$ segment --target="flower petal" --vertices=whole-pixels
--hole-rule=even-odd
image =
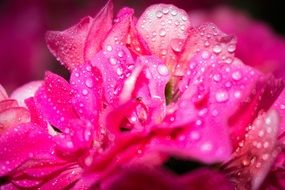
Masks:
[[[115,101],[120,97],[116,96],[119,95],[123,87],[124,83],[124,82],[130,75],[134,67],[134,62],[130,53],[127,48],[126,48],[122,46],[108,46],[106,50],[107,51],[101,51],[95,55],[95,56],[92,60],[92,66],[98,68],[102,74],[104,91],[105,93],[105,98],[106,100],[109,104]]]
[[[101,46],[105,39],[108,33],[112,26],[113,12],[113,4],[111,0],[108,0],[107,4],[105,5],[95,17],[92,24],[90,28],[90,30],[86,39],[86,43],[84,47],[84,61],[86,62],[90,61],[93,57],[101,48]]]
[[[26,107],[25,102],[24,103],[25,99],[35,96],[34,95],[35,93],[42,84],[44,82],[40,81],[34,81],[29,83],[28,83],[18,88],[11,94],[11,98],[17,100],[20,106]]]
[[[84,59],[83,54],[87,36],[91,27],[93,22],[93,18],[89,17],[84,17],[79,23],[63,31],[48,31],[46,34],[46,41],[48,48],[53,55],[67,68],[70,70],[74,69],[76,66],[84,63]]]
[[[2,111],[0,111],[0,126],[5,127],[3,128],[4,129],[0,128],[1,133],[0,134],[2,133],[2,130],[6,130],[11,127],[14,126],[15,126],[21,123],[28,123],[30,120],[30,114],[27,109],[20,107],[14,107],[12,108],[6,109]]]
[[[278,113],[274,110],[272,110],[267,113],[261,113],[256,119],[251,126],[248,126],[246,135],[244,140],[239,143],[239,146],[233,154],[232,157],[232,161],[225,165],[226,170],[229,174],[237,186],[241,189],[250,189],[257,190],[261,184],[269,171],[277,155],[278,151],[276,150],[277,136],[279,124],[279,118]]]
[[[158,5],[153,5],[147,8],[138,20],[136,27],[139,33],[146,42],[151,51],[153,55],[159,56],[162,60],[166,61],[168,65],[172,65],[176,64],[176,51],[181,52],[181,49],[177,49],[177,45],[180,45],[175,41],[182,41],[186,39],[188,35],[188,31],[190,28],[190,22],[187,13],[183,10],[176,7],[172,5],[160,4],[156,4]]]
[[[21,124],[21,125],[11,128],[6,131],[0,135],[0,146],[2,147],[0,151],[0,176],[4,176],[6,175],[28,159],[35,159],[43,157],[51,157],[52,150],[54,144],[48,134],[47,131],[37,127],[31,124]]]
[[[78,117],[75,111],[71,101],[73,97],[72,89],[68,83],[61,77],[52,73],[48,72],[46,74],[44,83],[35,94],[35,101],[36,105],[43,117],[47,119],[51,124],[60,129],[66,125],[68,120],[74,119]]]
[[[81,65],[74,69],[71,75],[70,82],[73,89],[75,95],[72,100],[72,102],[78,115],[82,118],[97,122],[99,115],[100,110],[101,112],[102,106],[102,92],[103,94],[102,77],[100,72],[97,68],[93,67],[89,64]]]
[[[210,24],[205,24],[198,27],[194,28],[189,31],[189,36],[186,40],[183,53],[180,57],[179,62],[175,69],[175,75],[181,76],[185,74],[185,69],[188,65],[189,60],[196,54],[201,52],[206,51],[213,53],[219,57],[221,61],[228,63],[232,63],[234,59],[234,54],[236,47],[236,38],[232,35],[228,35],[222,32],[218,27],[213,24],[209,23]]]

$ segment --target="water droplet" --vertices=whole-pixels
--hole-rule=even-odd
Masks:
[[[160,36],[163,37],[167,34],[166,33],[165,29],[161,29],[159,33]]]
[[[235,91],[234,94],[235,99],[236,98],[240,98],[241,96],[241,92],[239,91]]]
[[[168,68],[164,65],[159,65],[157,68],[159,74],[163,75],[164,76],[168,75],[169,73]]]
[[[83,89],[82,92],[82,94],[86,96],[88,94],[88,90],[87,89]]]
[[[157,11],[156,13],[156,17],[159,18],[160,18],[164,15],[163,14],[161,11]]]
[[[194,131],[190,133],[190,139],[195,141],[199,140],[201,136],[199,132],[195,131]]]
[[[162,11],[164,15],[165,14],[168,14],[169,13],[169,9],[165,8],[164,7]]]
[[[172,16],[176,16],[177,15],[177,11],[176,10],[172,10],[171,13]]]
[[[119,51],[118,53],[118,57],[122,58],[124,54],[124,52],[123,51]]]
[[[213,52],[217,54],[219,54],[222,50],[221,46],[219,45],[215,45],[213,48]]]
[[[227,92],[225,91],[218,91],[215,96],[217,102],[224,102],[228,100],[229,98],[229,96]]]
[[[210,53],[207,51],[203,51],[202,55],[201,55],[203,59],[208,59],[210,57]]]
[[[167,51],[168,50],[165,49],[161,50],[161,54],[162,56],[166,56],[167,55]]]
[[[112,51],[112,46],[108,45],[106,48],[107,51]]]
[[[219,82],[221,79],[221,75],[220,74],[216,74],[213,76],[213,80],[216,82]]]
[[[235,80],[240,80],[242,76],[240,72],[241,71],[236,71],[232,73],[232,78]]]
[[[119,66],[119,69],[118,67],[116,71],[118,75],[122,75],[123,73],[122,67],[121,69]]]
[[[85,85],[89,88],[92,88],[93,87],[93,83],[92,79],[88,79],[85,81]]]
[[[235,45],[231,45],[233,44],[229,45],[227,49],[229,53],[233,53],[236,49]]]
[[[117,64],[117,59],[113,57],[112,56],[109,60],[110,64],[115,65]]]
[[[207,142],[203,143],[201,146],[201,150],[205,152],[208,152],[212,150],[213,146],[211,143]]]
[[[181,52],[182,50],[183,43],[182,40],[177,39],[173,39],[171,42],[171,44],[170,44],[172,49],[176,52]]]
[[[182,16],[182,20],[185,21],[187,21],[187,17],[186,16]]]

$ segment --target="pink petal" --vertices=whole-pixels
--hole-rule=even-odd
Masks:
[[[222,62],[231,63],[234,59],[234,54],[236,47],[236,38],[232,35],[228,35],[222,32],[218,27],[213,24],[205,24],[195,28],[191,29],[189,32],[189,36],[186,40],[184,50],[180,58],[179,63],[176,67],[175,74],[178,75],[182,75],[185,73],[185,69],[188,65],[188,61],[197,53],[201,52],[206,51],[213,53],[219,57]]]
[[[124,8],[120,10],[115,21],[114,25],[108,34],[105,40],[104,39],[103,47],[105,48],[108,46],[113,46],[117,44],[121,45],[125,45],[127,43],[127,39],[129,34],[130,26],[133,21],[134,14],[134,10],[129,8]]]
[[[277,111],[280,116],[281,116],[280,119],[280,126],[278,134],[279,134],[278,136],[282,135],[283,139],[285,134],[285,117],[284,119],[285,113],[285,90],[283,90],[271,108]],[[283,143],[284,145],[285,143],[285,142]]]
[[[146,42],[152,53],[153,54],[167,61],[168,64],[174,66],[176,63],[176,53],[182,52],[182,49],[176,46],[180,46],[179,42],[181,42],[183,47],[183,41],[187,38],[190,27],[190,22],[187,13],[183,10],[176,7],[172,5],[160,4],[156,4],[158,5],[153,5],[146,9],[139,19],[136,26],[139,33],[143,38]]]
[[[0,101],[1,101],[5,99],[9,97],[8,96],[6,90],[2,87],[4,86],[0,85]]]
[[[17,100],[20,106],[26,107],[25,102],[24,103],[25,99],[26,99],[34,96],[39,87],[41,86],[43,82],[41,81],[34,81],[29,83],[28,83],[18,88],[11,94],[11,98]]]
[[[4,132],[0,137],[0,146],[2,147],[0,150],[0,176],[4,176],[6,175],[20,165],[20,164],[29,159],[35,159],[43,157],[50,157],[52,152],[53,147],[53,143],[51,139],[46,130],[45,131],[38,127],[30,124],[24,124],[11,128]]]
[[[50,123],[59,129],[67,125],[67,121],[78,117],[76,112],[73,107],[72,102],[73,95],[71,86],[61,77],[52,73],[47,72],[45,78],[43,86],[39,88],[34,97],[36,105],[43,117],[47,119]]]
[[[113,4],[111,0],[108,0],[107,4],[105,5],[95,17],[89,31],[84,48],[84,61],[86,62],[90,61],[93,57],[101,48],[102,43],[103,43],[108,33],[112,26],[113,10]]]
[[[3,131],[1,130],[7,130],[7,129],[22,123],[28,123],[30,120],[30,114],[27,109],[20,107],[14,107],[4,110],[0,111],[0,126],[3,126],[1,127],[0,128],[0,136]],[[2,128],[3,127],[5,128]]]
[[[16,100],[10,99],[7,98],[7,99],[0,101],[0,112],[6,109],[15,107],[19,107],[18,104],[18,102]]]
[[[118,96],[120,93],[124,84],[124,82],[130,75],[134,67],[134,62],[130,53],[125,47],[121,46],[108,46],[106,50],[107,51],[101,51],[95,55],[95,56],[92,60],[92,66],[98,68],[102,74],[104,87],[104,91],[106,100],[109,104],[115,101],[119,98]]]
[[[128,47],[130,50],[136,54],[141,55],[146,55],[150,54],[149,47],[148,49],[147,45],[141,36],[138,32],[135,26],[136,20],[133,9],[127,8],[127,7],[120,10],[115,21],[115,23],[105,40],[104,43],[103,47],[107,49],[107,46],[112,46],[116,44],[124,45]]]
[[[80,178],[82,173],[82,168],[79,167],[79,166],[76,166],[68,168],[59,175],[53,178],[52,178],[42,185],[41,188],[42,190],[59,189],[69,189],[73,187]]]
[[[261,184],[269,171],[278,153],[276,149],[277,137],[279,122],[279,116],[275,110],[272,110],[267,113],[261,113],[255,120],[252,125],[248,126],[247,130],[248,132],[244,139],[239,144],[239,146],[233,154],[232,159],[225,167],[228,172],[230,176],[234,181],[237,186],[242,189],[250,189],[257,190]]]
[[[54,137],[57,144],[56,151],[57,149],[57,154],[66,159],[72,160],[76,159],[77,160],[80,156],[84,155],[89,148],[90,148],[92,143],[94,130],[93,125],[89,122],[81,120],[73,120],[69,121],[67,126],[61,131],[64,132]]]
[[[83,118],[89,120],[93,122],[98,120],[99,114],[102,108],[102,92],[103,94],[102,77],[100,72],[97,68],[93,67],[89,64],[81,65],[74,69],[71,75],[70,82],[73,89],[75,95],[72,100],[72,102],[78,115]]]
[[[67,68],[70,70],[74,69],[77,66],[84,63],[84,59],[83,55],[85,44],[87,41],[86,39],[93,22],[93,18],[89,17],[84,17],[79,23],[63,31],[48,31],[46,34],[46,41],[48,48],[53,55]]]

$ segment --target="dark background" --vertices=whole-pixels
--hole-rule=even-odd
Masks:
[[[78,22],[82,17],[87,15],[94,16],[99,9],[105,4],[106,0],[0,0],[0,83],[10,92],[18,86],[23,84],[29,81],[43,78],[44,71],[48,69],[56,72],[60,72],[66,75],[66,71],[60,65],[55,63],[56,61],[48,51],[45,45],[44,38],[45,31],[50,30],[63,30]],[[285,13],[282,0],[203,0],[151,0],[146,0],[142,1],[134,0],[113,0],[115,7],[115,11],[124,6],[129,6],[135,8],[138,17],[146,7],[154,3],[171,3],[190,12],[193,9],[211,9],[220,5],[228,5],[247,12],[251,16],[268,24],[279,34],[285,35],[285,22],[284,24]]]

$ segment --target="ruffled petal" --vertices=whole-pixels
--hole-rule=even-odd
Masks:
[[[20,106],[26,107],[25,103],[25,99],[29,98],[34,96],[39,87],[41,86],[43,82],[41,81],[35,81],[28,83],[18,88],[11,94],[11,98],[17,100]]]
[[[2,85],[0,83],[0,101],[1,101],[8,98],[7,92],[6,91]]]
[[[232,159],[229,163],[225,165],[225,169],[229,174],[233,181],[239,189],[251,189],[255,190],[259,188],[264,179],[268,173],[276,157],[278,152],[276,149],[277,138],[279,123],[279,118],[278,113],[274,110],[272,110],[267,113],[260,113],[260,114],[253,123],[252,125],[248,126],[247,131],[248,131],[244,139],[239,144],[239,146],[232,155]]]
[[[53,148],[54,144],[51,139],[46,130],[41,129],[34,125],[30,124],[21,124],[21,125],[11,128],[0,135],[0,146],[2,147],[0,151],[0,176],[4,176],[8,174],[15,169],[21,164],[25,161],[29,159],[36,159],[52,157],[51,154],[53,152]]]
[[[112,26],[113,12],[113,4],[111,0],[109,0],[107,3],[100,11],[95,17],[89,31],[84,48],[84,61],[87,62],[91,60],[94,56],[102,47],[101,47],[108,33]]]
[[[93,22],[93,18],[89,17],[84,17],[79,23],[63,31],[48,31],[46,34],[46,41],[48,48],[53,55],[60,61],[60,63],[70,70],[74,69],[77,66],[84,63],[84,50],[85,44],[87,41],[86,39],[91,28]]]
[[[103,101],[102,98],[103,92],[102,77],[100,72],[97,68],[93,67],[89,64],[84,64],[74,69],[71,75],[70,82],[73,89],[75,95],[72,99],[72,102],[77,113],[81,118],[87,119],[93,122],[98,120],[99,114],[102,109],[102,105]]]
[[[101,51],[95,55],[95,56],[92,60],[92,66],[98,68],[102,74],[104,91],[105,98],[108,104],[118,101],[119,95],[122,90],[125,81],[130,75],[134,67],[134,62],[130,53],[126,47],[120,46],[108,46],[106,51]]]
[[[43,117],[47,119],[50,124],[60,129],[67,125],[67,121],[78,117],[76,112],[73,107],[72,102],[73,94],[71,86],[61,77],[50,72],[47,72],[45,78],[44,84],[39,88],[34,97],[36,105]]]
[[[190,22],[187,13],[183,10],[178,8],[172,5],[160,4],[156,4],[158,5],[153,5],[146,9],[138,20],[136,27],[139,33],[146,42],[152,54],[158,56],[164,60],[169,66],[174,67],[177,61],[176,57],[176,53],[180,53],[185,39],[187,38],[189,29],[191,28]]]

